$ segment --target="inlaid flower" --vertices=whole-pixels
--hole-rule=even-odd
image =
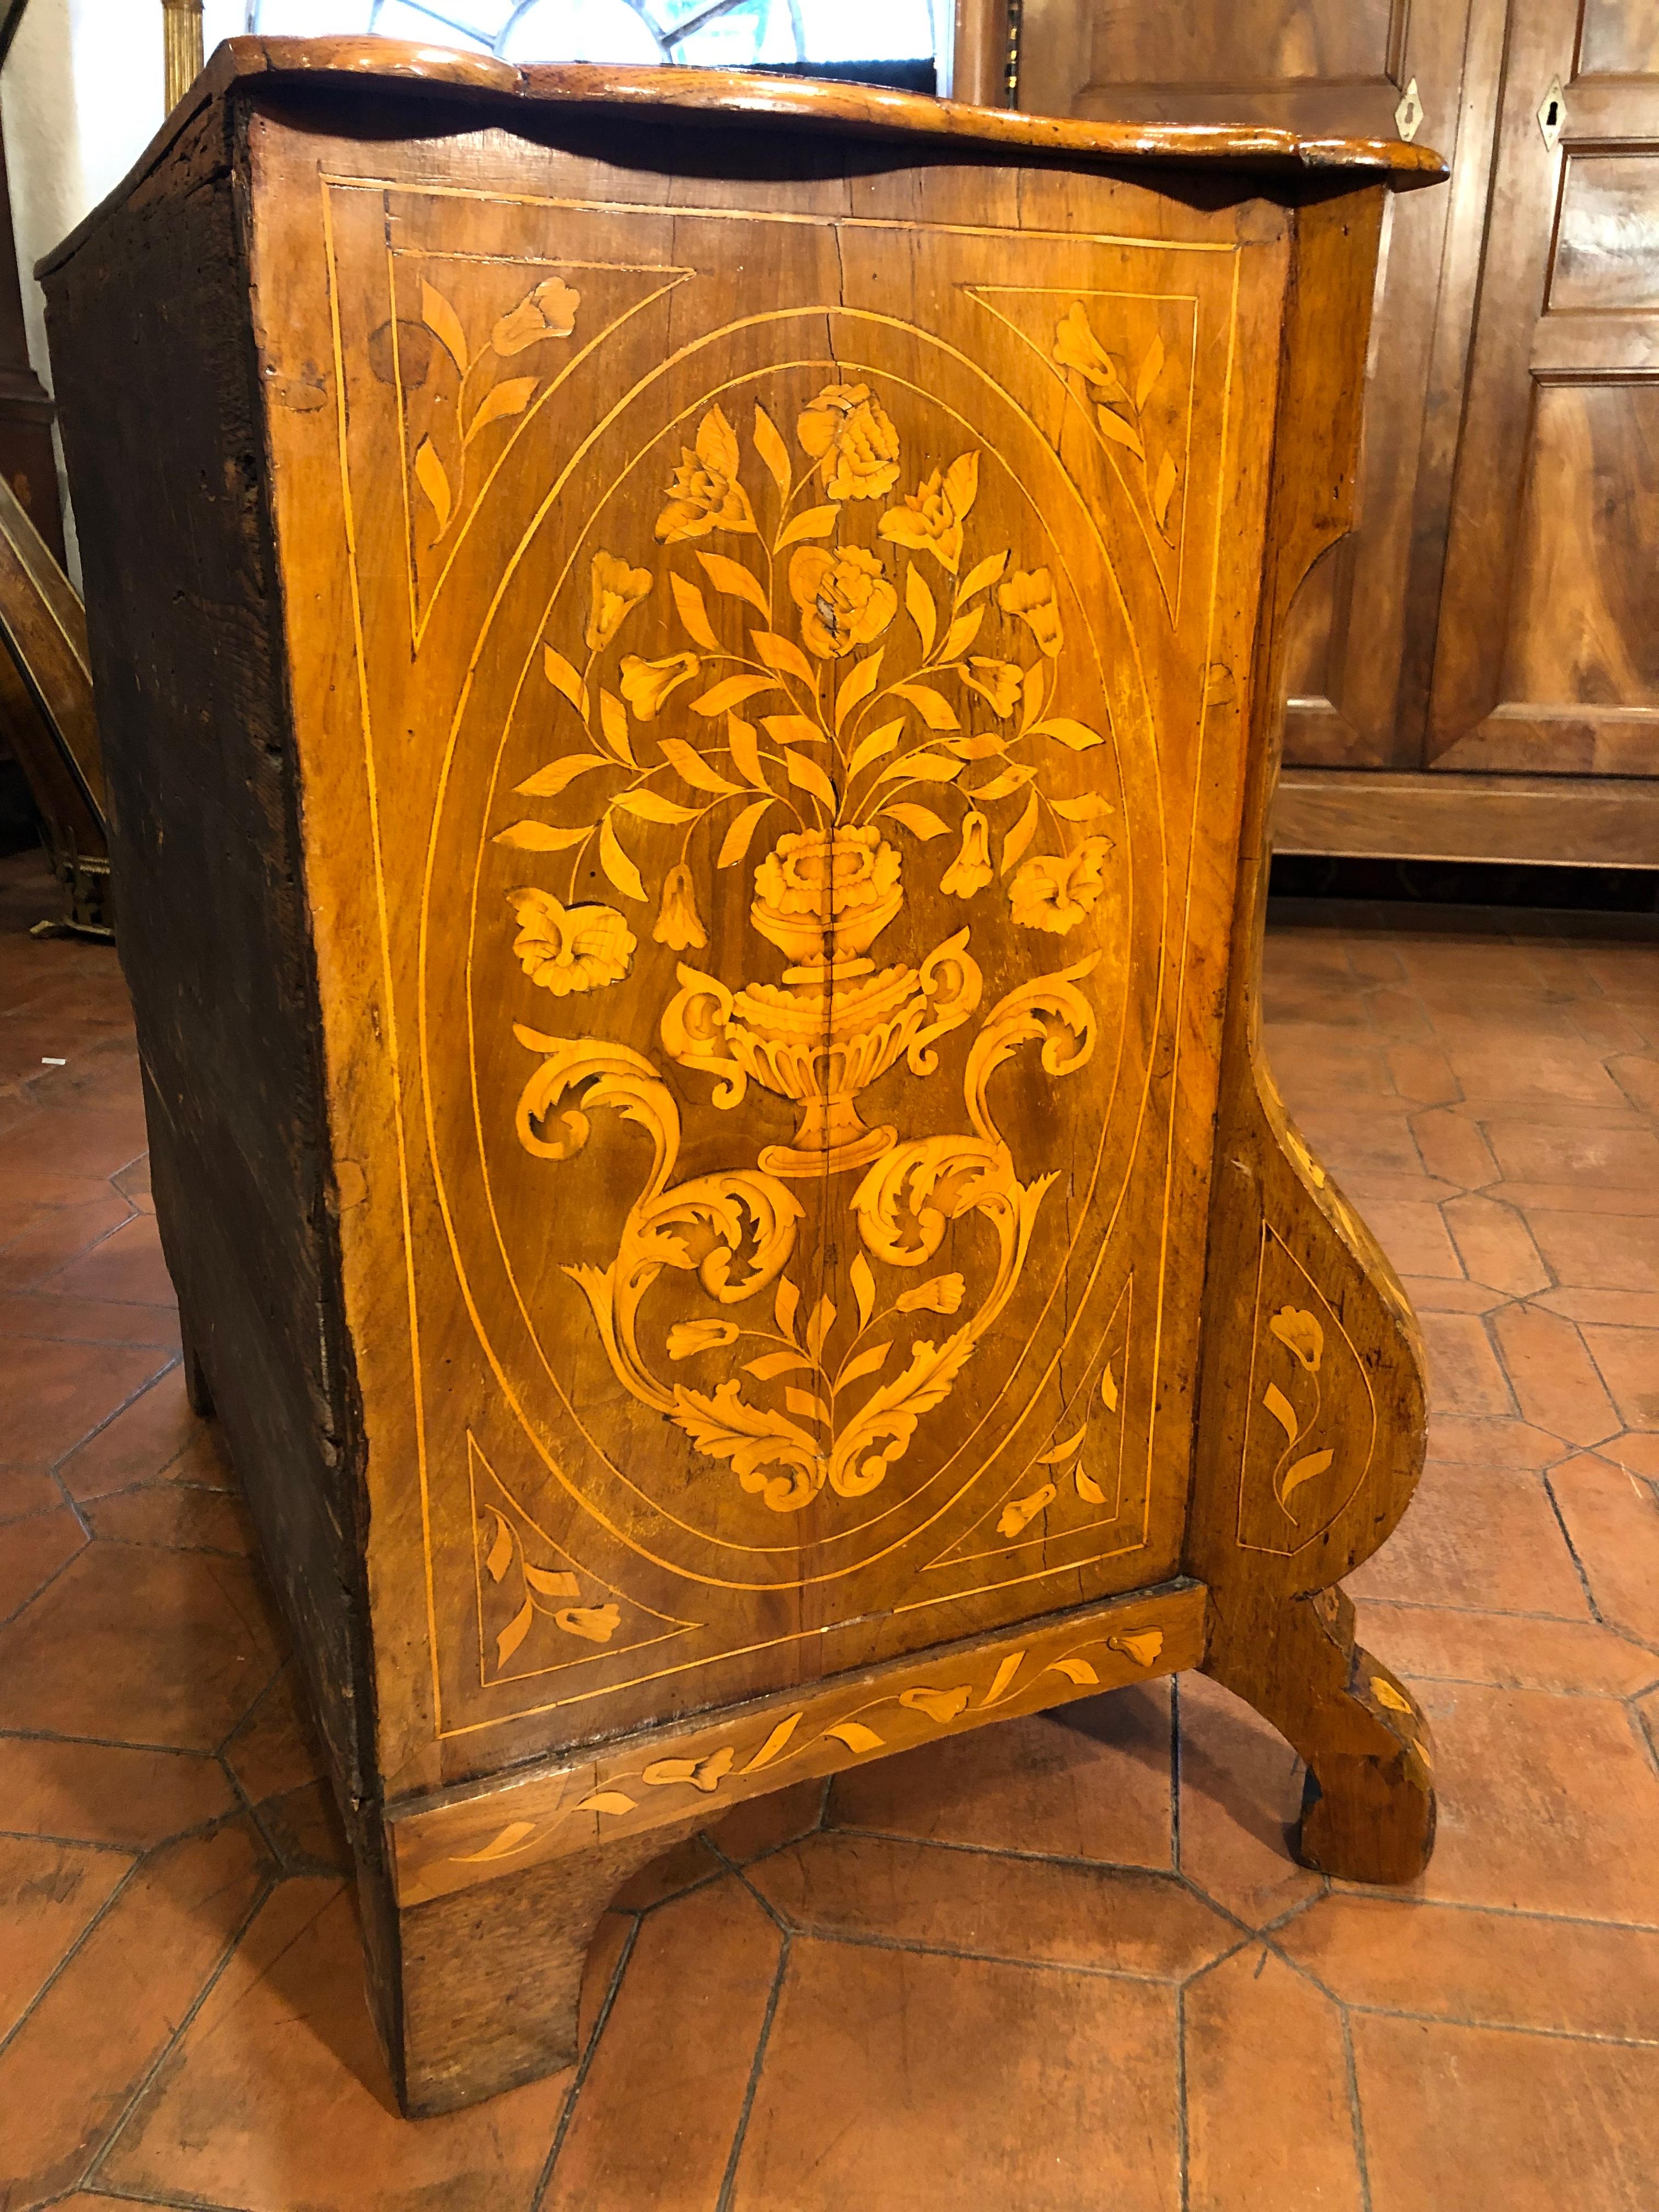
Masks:
[[[530,295],[494,325],[491,342],[498,356],[511,356],[548,337],[568,337],[573,334],[581,295],[556,276],[537,285]]]
[[[910,550],[928,550],[954,576],[958,571],[963,541],[963,523],[977,493],[978,456],[971,453],[959,457],[945,473],[937,469],[901,505],[883,515],[878,530],[884,538]]]
[[[672,1324],[667,1334],[666,1346],[669,1359],[678,1361],[707,1351],[724,1347],[736,1341],[740,1333],[736,1324],[715,1319],[702,1319]]]
[[[591,605],[584,640],[591,652],[601,652],[612,641],[631,609],[651,592],[653,579],[647,569],[631,568],[624,560],[603,550],[593,556],[591,570]]]
[[[960,852],[940,878],[941,891],[965,899],[972,896],[991,881],[994,872],[989,852],[989,825],[986,816],[974,809],[963,817]]]
[[[1269,1320],[1269,1332],[1289,1348],[1303,1367],[1310,1373],[1317,1373],[1322,1360],[1324,1338],[1322,1325],[1311,1312],[1286,1305]]]
[[[599,988],[621,981],[628,975],[636,941],[619,912],[600,902],[566,906],[550,894],[536,889],[521,889],[507,893],[520,927],[513,947],[531,981],[559,997]]]
[[[831,958],[862,954],[902,904],[901,857],[873,826],[787,833],[756,869],[752,918],[761,933],[801,960],[822,952]]]
[[[837,658],[881,636],[891,622],[897,610],[897,593],[877,556],[863,549],[852,547],[833,550],[810,544],[799,549],[792,558],[788,577],[790,591],[800,611],[802,634],[808,648],[820,659]]]
[[[1051,658],[1059,655],[1063,637],[1054,582],[1046,566],[1030,572],[1017,571],[998,587],[997,600],[1004,611],[1025,622],[1042,651]]]
[[[1099,900],[1104,888],[1104,863],[1112,846],[1104,836],[1092,836],[1069,854],[1041,857],[1026,861],[1016,875],[1009,890],[1012,917],[1019,926],[1063,934],[1070,931]]]
[[[1126,398],[1129,397],[1115,363],[1097,338],[1082,303],[1074,303],[1058,325],[1053,358],[1060,366],[1080,372],[1106,398]]]
[[[899,474],[899,440],[896,427],[865,385],[828,385],[797,418],[797,434],[803,447],[815,460],[828,460],[824,483],[829,499],[835,501],[883,497],[896,485]]]
[[[696,674],[700,664],[697,656],[687,651],[655,660],[647,660],[636,656],[625,656],[621,664],[620,694],[640,721],[653,720],[668,695]]]
[[[1006,719],[1020,698],[1024,672],[1017,664],[982,656],[970,656],[961,679],[966,686],[986,699],[1000,718]]]
[[[704,415],[698,427],[694,450],[682,447],[682,459],[669,487],[669,502],[657,519],[654,535],[661,544],[672,544],[703,536],[717,530],[753,533],[757,528],[749,496],[737,480],[741,457],[737,435],[722,410],[717,406]]]
[[[663,884],[659,914],[652,931],[653,939],[678,951],[704,949],[708,940],[696,906],[693,877],[688,866],[678,864],[668,870]]]

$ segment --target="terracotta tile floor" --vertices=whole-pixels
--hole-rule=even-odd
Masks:
[[[1443,1789],[1440,1847],[1410,1893],[1345,1890],[1295,1868],[1284,1843],[1299,1782],[1291,1754],[1242,1706],[1198,1677],[1068,1707],[744,1808],[637,1879],[605,1923],[587,1975],[586,2055],[574,2072],[441,2122],[398,2122],[371,2038],[337,1834],[227,1464],[183,1404],[170,1294],[153,1231],[127,1008],[111,951],[21,933],[47,898],[33,861],[0,863],[0,2211],[138,2203],[269,2212],[986,2207],[991,2212],[1659,2212],[1659,948],[1636,927],[1331,909],[1280,921],[1269,942],[1271,1051],[1292,1105],[1410,1281],[1433,1360],[1432,1460],[1406,1526],[1352,1583],[1368,1640],[1415,1683],[1437,1728]]]

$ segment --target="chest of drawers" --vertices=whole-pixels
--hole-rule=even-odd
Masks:
[[[198,1402],[221,1418],[310,1679],[359,1860],[375,2007],[408,2110],[441,2110],[565,2061],[587,1935],[630,1869],[738,1799],[1123,1683],[1202,1666],[1259,1706],[1310,1763],[1301,1852],[1336,1874],[1400,1880],[1427,1856],[1433,1809],[1422,1717],[1394,1676],[1358,1649],[1340,1582],[1404,1510],[1422,1455],[1423,1395],[1411,1316],[1371,1241],[1288,1123],[1257,1050],[1255,1004],[1279,643],[1292,591],[1347,522],[1376,249],[1388,191],[1437,173],[1422,151],[1238,131],[1055,125],[874,93],[680,72],[532,70],[375,41],[228,45],[138,172],[56,255],[46,277],[112,797],[120,933],[146,1072],[157,1199]]]

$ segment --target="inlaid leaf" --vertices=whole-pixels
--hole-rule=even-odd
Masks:
[[[787,1411],[799,1418],[811,1419],[827,1426],[831,1425],[831,1417],[828,1407],[819,1396],[795,1386],[787,1385],[785,1390],[785,1403]]]
[[[965,762],[975,762],[1003,756],[1006,750],[1006,740],[994,734],[984,734],[959,736],[945,740],[946,748]]]
[[[728,714],[728,749],[733,763],[743,778],[751,787],[769,793],[772,789],[763,772],[759,752],[757,733],[754,725],[732,713]]]
[[[745,1371],[761,1381],[771,1381],[781,1374],[810,1366],[813,1364],[805,1353],[797,1351],[785,1350],[766,1354],[745,1364]]]
[[[592,834],[592,825],[581,825],[573,828],[560,828],[526,819],[509,825],[495,834],[492,841],[498,844],[526,850],[560,851],[579,845]]]
[[[983,619],[985,611],[982,605],[958,617],[950,625],[939,656],[939,661],[945,664],[957,662],[966,653],[975,639]]]
[[[511,1563],[514,1547],[511,1529],[504,1516],[494,1509],[490,1509],[496,1525],[496,1531],[484,1564],[492,1581],[499,1583]]]
[[[418,484],[434,509],[440,536],[447,526],[452,509],[452,495],[447,476],[429,437],[422,439],[415,456],[414,468]]]
[[[906,725],[902,717],[881,726],[864,737],[855,747],[848,764],[848,779],[893,750]]]
[[[556,797],[577,777],[594,769],[614,765],[602,756],[589,754],[576,754],[567,756],[542,768],[515,787],[517,794],[541,798]]]
[[[526,1562],[523,1571],[526,1582],[532,1589],[544,1595],[555,1597],[575,1597],[580,1595],[580,1583],[576,1575],[568,1571],[545,1570]]]
[[[887,1341],[870,1348],[851,1359],[842,1370],[837,1379],[838,1389],[878,1370],[883,1366],[892,1347],[890,1342]]]
[[[999,1703],[1009,1692],[1026,1654],[1023,1649],[1006,1656],[999,1665],[990,1686],[981,1702],[981,1710]]]
[[[809,757],[793,750],[785,752],[785,763],[790,782],[817,799],[833,814],[837,805],[837,797],[833,784],[823,768]]]
[[[976,805],[991,802],[1011,795],[1033,781],[1036,772],[1030,765],[1014,763],[984,785],[975,788],[970,795]]]
[[[635,1809],[635,1802],[622,1792],[611,1790],[592,1793],[577,1802],[576,1809],[597,1812],[619,1816]]]
[[[781,1719],[772,1729],[759,1750],[741,1771],[745,1774],[757,1771],[773,1763],[788,1745],[803,1716],[799,1711]]]
[[[1161,533],[1168,534],[1168,520],[1170,503],[1178,479],[1177,468],[1171,454],[1166,452],[1161,460],[1155,482],[1152,495],[1152,507],[1155,523]]]
[[[922,750],[908,754],[882,771],[877,781],[919,780],[939,782],[950,782],[961,774],[964,763],[941,752]]]
[[[601,732],[605,740],[621,761],[629,767],[637,768],[639,764],[633,750],[629,732],[626,708],[619,697],[602,687],[599,696]]]
[[[1294,1409],[1277,1384],[1268,1382],[1261,1401],[1264,1407],[1284,1430],[1289,1440],[1294,1443],[1299,1434],[1299,1423]]]
[[[586,686],[572,663],[549,644],[544,650],[544,667],[547,678],[586,720],[589,711],[589,701]]]
[[[792,483],[792,469],[787,445],[767,411],[757,403],[755,409],[754,439],[757,451],[784,498],[787,499]]]
[[[643,787],[618,794],[612,803],[617,808],[639,819],[657,823],[679,823],[697,818],[702,810],[677,803],[648,788]]]
[[[821,1357],[823,1344],[836,1317],[837,1308],[826,1293],[821,1296],[812,1310],[805,1328],[805,1340],[806,1349],[815,1359]]]
[[[1116,1412],[1119,1403],[1119,1390],[1111,1364],[1109,1362],[1103,1370],[1099,1388],[1101,1399],[1109,1412]]]
[[[1127,422],[1107,405],[1103,404],[1097,407],[1097,419],[1102,431],[1108,440],[1123,445],[1144,463],[1145,454],[1143,444],[1139,435]]]
[[[779,688],[775,678],[738,675],[725,678],[690,702],[694,712],[710,717],[726,712],[758,693]]]
[[[987,556],[975,564],[960,586],[957,595],[957,602],[959,606],[999,579],[1006,565],[1009,556],[1008,548]]]
[[[809,717],[797,714],[768,715],[763,718],[763,726],[774,743],[782,746],[795,744],[821,744],[826,742],[824,734],[817,723]]]
[[[1050,717],[1035,722],[1031,726],[1030,735],[1051,737],[1076,752],[1087,750],[1103,742],[1101,733],[1076,720],[1066,717]]]
[[[1388,1710],[1409,1716],[1413,1711],[1410,1699],[1384,1677],[1374,1675],[1370,1678],[1370,1687],[1376,1700]]]
[[[587,1641],[602,1644],[609,1641],[620,1624],[620,1607],[613,1602],[599,1607],[569,1607],[562,1609],[554,1615],[556,1626],[563,1632]]]
[[[496,1638],[498,1668],[503,1667],[522,1643],[531,1626],[533,1616],[533,1607],[527,1597],[520,1610]]]
[[[1046,689],[1048,664],[1046,659],[1041,658],[1024,672],[1021,684],[1021,707],[1020,732],[1022,736],[1027,733],[1032,722],[1041,712]]]
[[[1291,1496],[1306,1482],[1323,1473],[1332,1462],[1334,1451],[1323,1449],[1298,1459],[1286,1470],[1279,1486],[1277,1494],[1281,1506],[1287,1506]]]
[[[1100,1485],[1086,1474],[1080,1462],[1073,1471],[1073,1477],[1077,1493],[1083,1501],[1092,1505],[1103,1505],[1105,1501],[1105,1493]]]
[[[479,433],[493,422],[521,413],[528,404],[535,391],[538,380],[534,375],[505,380],[493,386],[478,406],[465,432],[463,444],[469,446]]]
[[[915,708],[926,726],[933,731],[955,730],[960,727],[959,719],[947,700],[936,690],[929,686],[914,683],[897,683],[891,689]]]
[[[1087,1425],[1086,1421],[1062,1443],[1040,1456],[1038,1463],[1046,1466],[1056,1465],[1072,1457],[1082,1443],[1086,1434]]]
[[[638,869],[618,842],[608,814],[600,827],[599,854],[601,866],[608,879],[621,894],[638,902],[644,902],[647,895]]]
[[[1056,1485],[1048,1481],[1024,1498],[1010,1502],[1004,1509],[997,1522],[997,1533],[1006,1537],[1016,1536],[1054,1500],[1057,1494]]]
[[[1030,842],[1038,824],[1038,795],[1034,788],[1029,794],[1027,805],[1019,819],[1004,839],[1001,849],[1000,872],[1005,878],[1018,863]]]
[[[699,587],[677,573],[670,572],[671,589],[682,624],[695,642],[707,651],[719,652],[721,647],[709,619],[706,602]]]
[[[1063,819],[1074,822],[1084,822],[1096,819],[1116,811],[1111,803],[1097,793],[1089,793],[1073,799],[1053,802],[1054,811]]]
[[[796,1339],[796,1320],[800,1302],[800,1293],[797,1285],[786,1276],[779,1279],[775,1302],[775,1318],[780,1332],[793,1340]]]
[[[945,1725],[959,1717],[966,1707],[971,1694],[970,1685],[961,1685],[945,1690],[921,1685],[900,1692],[898,1702],[905,1709],[921,1711],[938,1724]]]
[[[898,821],[919,839],[925,842],[939,836],[948,834],[949,826],[936,812],[918,804],[896,801],[881,810],[883,813]]]
[[[1075,1684],[1080,1686],[1097,1685],[1100,1679],[1097,1671],[1087,1662],[1079,1657],[1068,1656],[1050,1662],[1047,1671],[1059,1672]]]
[[[698,550],[698,558],[718,592],[741,599],[756,607],[763,617],[769,618],[770,611],[769,599],[758,578],[744,565],[726,556]]]
[[[857,662],[841,686],[836,698],[834,725],[838,734],[850,711],[871,696],[877,683],[884,648],[878,648]]]
[[[1165,349],[1161,336],[1155,334],[1152,344],[1139,369],[1134,389],[1134,405],[1138,414],[1143,410],[1164,364]]]
[[[838,1740],[852,1752],[860,1753],[881,1747],[885,1740],[871,1728],[857,1721],[849,1719],[836,1723],[823,1730],[825,1737]]]
[[[465,377],[470,362],[464,333],[457,313],[447,299],[423,278],[421,284],[422,320],[444,347],[459,373]]]
[[[476,1852],[456,1855],[458,1863],[485,1863],[514,1855],[524,1848],[537,1832],[537,1823],[525,1820],[518,1820],[507,1824],[489,1843]]]
[[[856,1253],[850,1264],[848,1274],[856,1301],[860,1327],[866,1326],[875,1308],[876,1290],[872,1270],[862,1251]]]
[[[766,666],[796,678],[805,684],[816,694],[818,678],[817,672],[798,645],[784,635],[768,630],[753,630],[750,634],[757,656]]]
[[[824,505],[805,510],[786,526],[778,538],[778,550],[801,542],[823,538],[831,534],[839,519],[839,508],[831,505]]]
[[[906,608],[917,630],[924,659],[930,657],[938,631],[938,611],[932,592],[916,563],[913,562],[908,565],[905,588]]]
[[[774,802],[769,799],[762,799],[748,806],[733,818],[724,836],[716,860],[716,866],[722,869],[732,866],[744,858],[761,817]]]
[[[714,769],[695,748],[682,738],[664,736],[658,740],[662,753],[683,781],[691,787],[720,796],[732,796],[742,789]]]

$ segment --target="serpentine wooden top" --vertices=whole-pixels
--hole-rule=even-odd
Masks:
[[[684,67],[580,64],[516,65],[490,56],[376,37],[287,38],[245,35],[222,41],[192,87],[122,183],[36,267],[41,276],[74,252],[108,206],[122,201],[204,106],[246,83],[366,79],[381,94],[441,94],[479,100],[501,113],[508,102],[586,105],[613,109],[669,109],[690,122],[836,131],[855,137],[980,144],[1020,153],[1068,156],[1090,165],[1221,166],[1272,175],[1339,171],[1409,189],[1439,180],[1446,173],[1443,158],[1431,149],[1394,140],[1312,137],[1273,127],[1084,121],[982,107],[877,87]]]

